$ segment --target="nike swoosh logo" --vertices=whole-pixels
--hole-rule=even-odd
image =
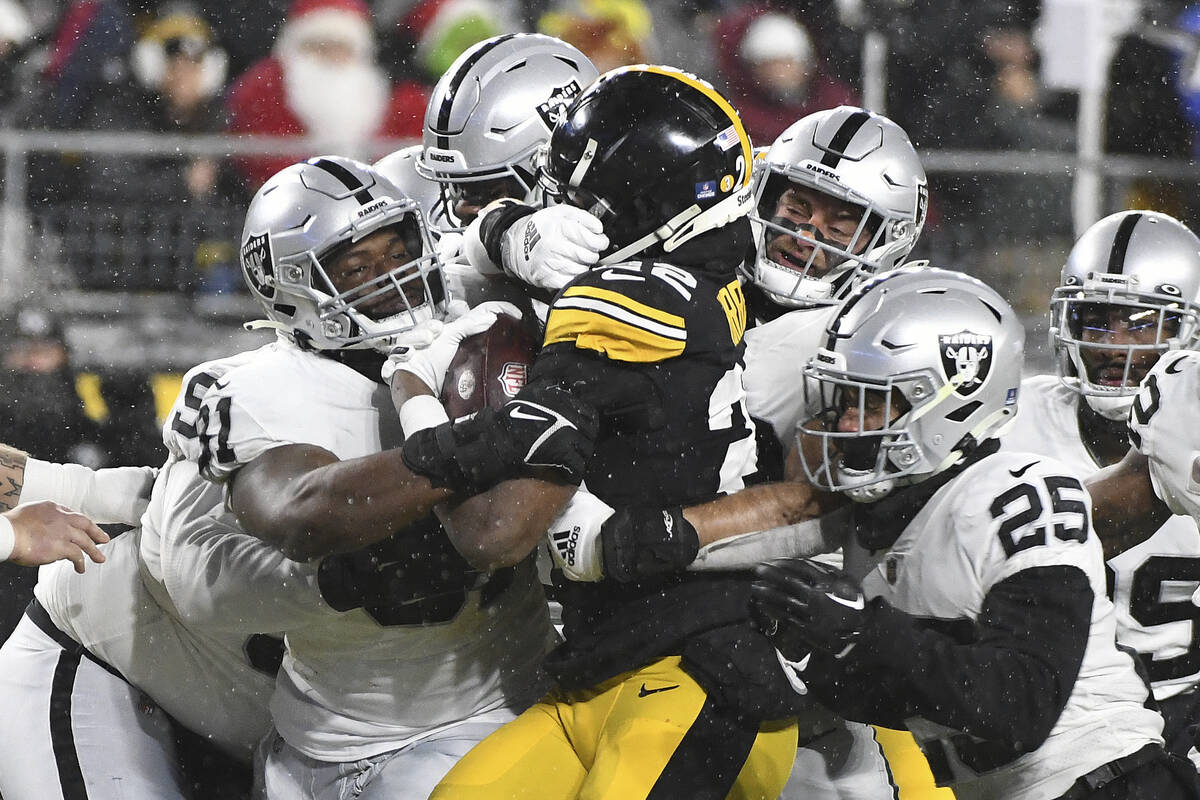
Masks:
[[[1165,372],[1168,374],[1178,374],[1182,372],[1182,370],[1176,368],[1188,358],[1185,356],[1181,356],[1172,362],[1166,367]]]
[[[1010,474],[1015,478],[1019,478],[1023,476],[1031,467],[1039,462],[1035,461],[1019,469],[1015,470],[1009,470]]]
[[[553,421],[552,417],[526,413],[518,407],[515,407],[509,410],[509,416],[514,419],[529,420],[542,422]]]
[[[643,683],[639,690],[638,697],[644,697],[656,693],[668,691],[679,688],[679,685],[675,685],[652,689],[647,689],[645,684]]]
[[[642,275],[635,273],[610,269],[605,269],[600,274],[601,279],[612,281],[622,280],[629,281],[643,281],[646,279]]]
[[[833,594],[827,593],[828,598],[844,606],[854,610],[863,610],[865,607],[865,602],[863,596],[859,595],[855,600],[851,601]]]

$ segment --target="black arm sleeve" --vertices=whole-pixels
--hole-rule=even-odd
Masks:
[[[826,657],[805,672],[815,678],[809,686],[828,706],[851,719],[903,728],[905,719],[917,716],[1014,749],[1014,754],[1035,750],[1045,741],[1064,708],[1075,683],[1089,635],[1093,596],[1086,574],[1074,566],[1058,565],[1025,569],[993,587],[985,597],[979,618],[973,623],[932,623],[896,610],[879,600],[872,604],[868,622],[855,649],[841,662]]]

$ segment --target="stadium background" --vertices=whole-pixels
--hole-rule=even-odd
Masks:
[[[3,440],[45,458],[103,466],[160,463],[159,426],[178,390],[181,372],[200,361],[265,342],[269,334],[244,332],[241,323],[258,315],[243,289],[235,255],[244,206],[270,165],[326,151],[373,159],[418,140],[426,93],[457,54],[478,39],[513,30],[546,31],[579,45],[602,68],[653,61],[682,67],[714,83],[741,111],[756,145],[765,146],[791,121],[821,107],[851,100],[888,114],[909,132],[930,173],[930,218],[915,256],[974,274],[998,288],[1027,319],[1031,371],[1052,368],[1045,337],[1047,300],[1074,234],[1102,215],[1133,206],[1166,211],[1195,228],[1200,207],[1195,157],[1200,116],[1200,3],[1115,0],[807,0],[749,3],[715,0],[374,0],[259,0],[253,3],[95,0],[0,0],[0,429]],[[393,89],[388,121],[371,134],[339,142],[279,122],[259,91],[282,38],[314,11],[365,22],[375,38],[366,58],[385,74]],[[162,65],[181,57],[203,68],[207,83],[187,114],[165,113],[170,90]],[[0,576],[0,637],[21,613],[35,574],[5,566]]]

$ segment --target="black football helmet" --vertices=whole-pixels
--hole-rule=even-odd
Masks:
[[[690,74],[666,67],[641,65],[612,69],[579,95],[556,124],[549,143],[543,177],[548,192],[565,202],[589,211],[601,220],[611,245],[601,264],[624,262],[658,245],[667,253],[700,234],[725,225],[748,214],[754,206],[751,143],[735,109],[708,84]]]

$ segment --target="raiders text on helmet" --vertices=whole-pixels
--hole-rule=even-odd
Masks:
[[[748,277],[776,303],[793,307],[836,304],[864,277],[898,266],[914,248],[926,218],[927,190],[925,172],[905,131],[888,119],[860,108],[845,106],[808,115],[781,133],[756,166],[757,212],[754,217],[759,252]],[[777,214],[778,203],[789,186],[803,187],[856,206],[862,211],[849,242],[828,241],[806,226],[799,227]],[[774,259],[768,256],[768,243],[780,235],[791,235],[813,250],[806,260]],[[814,264],[823,252],[824,270]]]
[[[667,254],[694,237],[746,215],[753,204],[751,143],[738,116],[730,104],[708,84],[684,72],[665,67],[640,65],[612,70],[601,77],[569,107],[554,129],[546,159],[546,177],[551,190],[564,200],[599,217],[611,244],[601,263],[623,262],[659,244]]]
[[[1200,240],[1185,225],[1167,215],[1151,211],[1125,211],[1103,218],[1086,230],[1071,250],[1051,300],[1051,342],[1057,358],[1058,374],[1065,384],[1077,390],[1098,413],[1113,419],[1124,419],[1138,389],[1139,382],[1150,365],[1134,369],[1140,353],[1194,348],[1200,335]],[[1112,332],[1098,329],[1096,313],[1107,315],[1112,308],[1119,309],[1130,330],[1143,329],[1155,333],[1146,343],[1112,340]],[[1118,353],[1121,375],[1089,375],[1084,359],[1089,351],[1093,354]]]
[[[482,41],[463,53],[441,78],[433,90],[425,116],[422,157],[417,166],[423,176],[447,186],[509,178],[517,180],[529,200],[536,186],[535,158],[563,110],[599,73],[583,53],[559,39],[539,34],[507,34]]]
[[[820,416],[798,427],[799,452],[815,453],[801,460],[811,483],[828,490],[845,492],[855,500],[873,501],[887,495],[896,485],[920,482],[951,466],[1015,414],[1024,352],[1024,329],[1008,304],[988,286],[963,274],[942,269],[905,267],[883,274],[859,287],[846,301],[829,325],[827,343],[804,369],[809,386],[820,393]],[[897,417],[879,430],[839,431],[838,419],[856,406],[860,422],[873,407],[882,422]],[[814,449],[804,439],[812,437],[820,447]]]
[[[418,204],[367,164],[336,156],[323,156],[289,166],[266,182],[250,202],[241,239],[240,260],[249,289],[265,310],[270,325],[283,331],[301,345],[315,349],[388,348],[396,336],[421,322],[442,316],[447,301],[440,266]],[[340,248],[394,225],[412,258],[380,276],[345,291],[337,290],[324,265]],[[369,310],[380,307],[390,309],[386,317]]]

